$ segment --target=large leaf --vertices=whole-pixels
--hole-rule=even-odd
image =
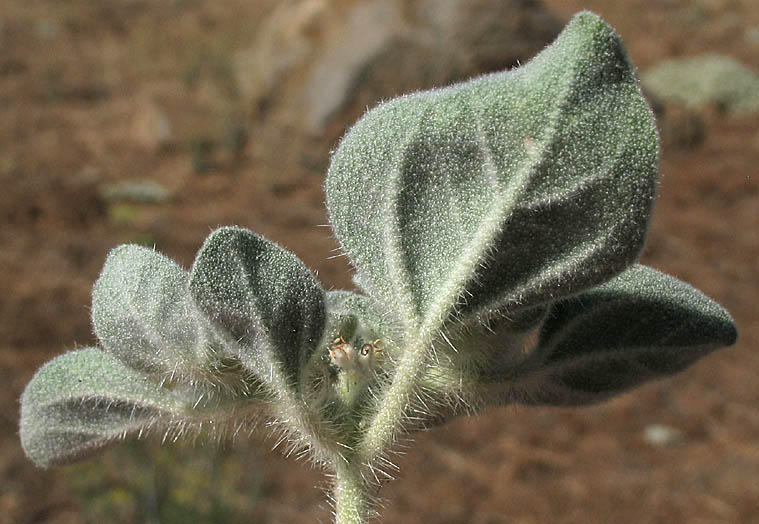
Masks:
[[[122,245],[110,252],[99,278],[93,288],[92,317],[95,331],[104,348],[132,368],[165,377],[176,375],[183,376],[205,371],[212,350],[208,332],[204,329],[188,292],[188,274],[171,260],[153,250],[134,245]]]
[[[128,434],[146,430],[160,422],[168,422],[182,415],[185,408],[192,405],[191,397],[184,398],[179,392],[166,389],[97,348],[88,348],[63,354],[44,365],[31,380],[21,398],[20,436],[25,453],[38,465],[49,466],[75,461]]]
[[[217,230],[208,237],[198,254],[191,272],[190,289],[195,300],[205,314],[226,333],[230,341],[239,347],[239,356],[261,379],[266,380],[275,374],[294,385],[301,368],[321,341],[325,323],[324,291],[314,277],[297,256],[274,243],[245,229],[226,227]]]
[[[683,282],[648,267],[636,265],[605,284],[572,298],[563,300],[554,305],[541,331],[539,343],[531,359],[524,364],[519,387],[521,400],[530,404],[575,405],[597,402],[650,380],[678,373],[715,349],[734,344],[737,337],[736,326],[727,311],[696,289]]]
[[[658,164],[657,136],[651,112],[640,92],[635,73],[615,32],[596,15],[585,12],[575,17],[554,43],[522,68],[482,77],[457,86],[400,97],[369,112],[345,136],[332,159],[326,183],[328,209],[336,236],[358,271],[357,282],[374,298],[392,308],[411,331],[424,324],[433,330],[458,308],[458,314],[480,314],[498,306],[516,310],[570,295],[611,278],[634,262],[642,246],[654,197]]]

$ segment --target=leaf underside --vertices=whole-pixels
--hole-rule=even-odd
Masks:
[[[737,338],[736,326],[727,311],[696,289],[677,279],[642,265],[635,265],[607,283],[553,305],[541,330],[537,347],[531,357],[521,365],[518,378],[504,385],[502,392],[515,396],[506,401],[516,400],[529,404],[580,405],[598,402],[648,381],[678,373],[716,349],[734,344]]]
[[[64,354],[50,361],[39,370],[28,385],[21,399],[21,416],[20,433],[22,445],[27,455],[40,466],[53,466],[75,461],[85,457],[115,440],[182,415],[189,399],[160,386],[143,374],[128,367],[109,354],[97,348],[87,348]]]
[[[111,251],[92,292],[92,318],[95,331],[104,349],[132,368],[161,378],[192,375],[212,361],[213,344],[210,333],[204,328],[188,292],[188,273],[167,257],[151,249],[134,245],[122,245]]]
[[[357,282],[380,303],[390,304],[409,331],[424,325],[438,325],[454,313],[460,317],[483,314],[497,306],[517,310],[571,295],[613,277],[634,261],[642,246],[654,197],[658,163],[657,137],[651,112],[640,92],[636,77],[615,32],[595,15],[584,13],[574,18],[554,43],[522,68],[486,76],[452,87],[405,96],[382,105],[366,114],[346,135],[332,159],[326,184],[328,210],[337,238],[357,270]]]
[[[231,341],[239,347],[239,356],[252,372],[264,379],[272,373],[281,373],[285,381],[295,385],[301,367],[307,362],[322,338],[326,320],[323,290],[312,274],[295,255],[267,239],[241,228],[227,227],[215,231],[208,238],[199,252],[191,271],[190,290],[201,310],[219,327],[231,337]]]

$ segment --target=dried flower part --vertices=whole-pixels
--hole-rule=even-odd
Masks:
[[[330,347],[329,354],[332,363],[338,368],[345,371],[363,374],[373,369],[383,358],[383,351],[380,345],[379,339],[354,346],[354,344],[346,341],[344,337],[340,336],[333,341]]]

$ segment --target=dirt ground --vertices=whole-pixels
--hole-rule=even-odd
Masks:
[[[320,178],[260,177],[254,147],[219,146],[210,153],[204,137],[235,121],[202,120],[186,124],[187,134],[165,142],[143,131],[142,123],[155,118],[147,93],[177,92],[165,110],[172,121],[181,121],[187,104],[219,99],[218,91],[201,81],[206,67],[251,30],[272,2],[203,2],[191,0],[115,2],[5,0],[0,7],[0,377],[0,523],[155,522],[330,522],[323,473],[268,451],[273,443],[265,433],[221,447],[140,442],[113,449],[87,463],[47,471],[36,469],[21,453],[17,432],[19,395],[38,366],[65,349],[94,343],[88,312],[90,290],[109,249],[122,242],[150,243],[187,267],[210,229],[227,223],[248,227],[286,245],[316,269],[326,288],[350,288],[350,272],[342,259],[330,258],[335,245],[328,232]],[[399,478],[383,488],[383,523],[759,523],[759,322],[756,302],[759,292],[759,116],[731,117],[709,107],[700,113],[704,134],[701,142],[663,148],[660,193],[643,262],[686,280],[725,306],[736,319],[741,335],[737,346],[715,353],[676,378],[651,384],[603,405],[579,410],[519,407],[490,411],[475,419],[462,419],[420,435],[399,459]],[[600,13],[623,37],[633,61],[642,71],[664,58],[709,52],[729,54],[759,71],[759,11],[754,0],[670,0],[614,2],[599,0],[551,0],[544,2],[564,20],[583,7]],[[116,202],[102,196],[108,184],[134,177],[155,180],[171,191],[171,199],[161,203]],[[671,429],[674,439],[656,446],[644,437],[646,429],[658,424]],[[229,108],[228,100],[208,106]]]

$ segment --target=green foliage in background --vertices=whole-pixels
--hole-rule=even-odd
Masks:
[[[695,110],[711,105],[734,116],[759,113],[759,74],[742,64],[733,57],[715,54],[708,54],[667,60],[657,64],[644,74],[642,80],[644,87],[655,99],[670,103],[678,103]]]
[[[62,474],[67,487],[83,501],[82,514],[87,522],[159,522],[163,524],[208,523],[237,523],[250,522],[249,517],[268,489],[265,471],[258,456],[239,447],[219,448],[212,442],[175,442],[170,445],[162,445],[160,441],[144,440],[130,440],[99,461],[87,461],[65,469]]]

